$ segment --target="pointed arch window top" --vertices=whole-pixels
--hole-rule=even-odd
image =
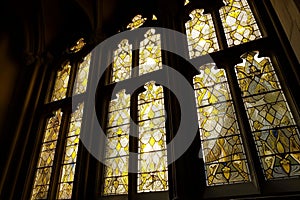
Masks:
[[[142,26],[147,19],[148,18],[143,18],[142,15],[137,15],[132,19],[132,23],[129,23],[127,27],[128,29],[133,30],[140,27],[141,26]]]

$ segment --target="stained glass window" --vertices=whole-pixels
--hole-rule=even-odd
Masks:
[[[44,133],[43,141],[41,150],[38,162],[37,167],[33,189],[31,196],[31,199],[47,199],[53,167],[53,163],[58,139],[60,130],[62,114],[61,110],[57,110],[54,114],[53,116],[48,119]]]
[[[58,71],[56,77],[54,87],[52,94],[51,101],[55,101],[63,99],[66,97],[66,93],[67,91],[70,74],[71,66],[69,62],[68,62]]]
[[[91,54],[88,54],[84,59],[82,63],[80,63],[79,68],[77,72],[75,83],[75,87],[74,94],[81,94],[85,92],[87,87],[88,79],[89,70],[90,66],[91,58]]]
[[[139,141],[138,150],[139,154],[138,159],[138,167],[139,171],[138,176],[138,184],[137,191],[142,192],[163,191],[168,190],[168,183],[167,160],[166,139],[165,120],[164,99],[163,90],[162,86],[156,86],[154,81],[145,84],[146,91],[138,95],[138,109]]]
[[[251,41],[256,39],[261,38],[261,34],[251,10],[247,1],[248,0],[224,0],[225,6],[220,9],[220,14],[222,21],[227,41],[229,47],[237,45]]]
[[[109,195],[128,194],[128,170],[129,148],[130,108],[130,95],[125,94],[125,90],[121,90],[116,96],[118,97],[110,101],[109,107],[107,127],[106,131],[108,140],[106,146],[106,165],[104,175],[104,186],[103,195]]]
[[[194,82],[195,96],[197,104],[197,109],[200,135],[202,146],[202,153],[204,156],[204,161],[206,173],[206,182],[208,186],[230,184],[241,182],[249,182],[250,178],[247,161],[241,137],[229,88],[227,81],[225,70],[217,68],[214,63],[204,65],[200,69],[200,74],[194,77]]]
[[[59,184],[58,199],[71,199],[72,196],[73,186],[75,171],[77,156],[79,141],[81,125],[84,105],[85,104],[81,103],[78,106],[77,110],[74,111],[71,115],[68,133],[66,138],[65,151],[63,162],[63,164],[61,167],[61,172]]]
[[[270,58],[266,57],[258,57],[258,52],[250,52],[242,55],[243,63],[239,64],[235,67],[240,89],[242,93],[242,97],[247,111],[248,118],[250,122],[252,132],[265,176],[267,180],[300,176],[300,146],[299,131],[297,127],[284,94],[282,90]]]
[[[76,43],[75,45],[70,48],[70,51],[73,53],[79,52],[85,45],[86,44],[84,40],[84,38],[80,38]]]
[[[141,26],[142,26],[147,19],[148,18],[143,18],[142,15],[137,15],[132,19],[132,23],[129,23],[127,27],[129,29],[133,30],[140,27]]]
[[[152,72],[158,70],[162,68],[161,45],[161,43],[160,34],[155,34],[155,29],[150,29],[144,34],[145,38],[144,40],[140,42],[139,66],[139,75],[141,75]]]
[[[114,51],[114,58],[112,72],[111,80],[112,82],[116,82],[121,81],[127,79],[131,77],[132,59],[132,45],[130,44],[129,43],[127,39],[123,39],[118,46],[118,49]]]
[[[217,40],[213,22],[212,19],[211,14],[204,14],[204,9],[194,9],[190,14],[191,20],[185,23],[186,31],[187,38],[188,42],[189,55],[191,59],[194,58],[219,50],[218,42]]]

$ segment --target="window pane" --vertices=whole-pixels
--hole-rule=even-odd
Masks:
[[[89,71],[91,59],[91,53],[84,57],[83,63],[80,63],[77,73],[75,83],[75,87],[73,92],[75,96],[76,93],[77,94],[81,94],[85,92],[87,87]]]
[[[31,197],[31,199],[47,199],[48,192],[50,181],[55,153],[57,141],[59,136],[59,132],[61,123],[62,114],[61,110],[59,110],[55,112],[54,116],[48,119],[45,131],[40,154],[38,162],[37,167],[33,189]]]
[[[127,79],[131,77],[132,59],[132,45],[127,42],[129,41],[125,39],[123,40],[122,40],[118,46],[118,49],[114,51],[114,57],[112,73],[111,80],[112,82],[116,82],[121,81]]]
[[[200,135],[202,146],[202,153],[204,156],[204,161],[206,173],[206,182],[208,186],[230,184],[242,182],[249,182],[250,179],[247,160],[243,146],[232,100],[226,76],[225,70],[216,68],[215,64],[208,64],[200,67],[200,74],[194,77],[194,82],[195,96],[197,104],[197,109]]]
[[[71,67],[69,62],[63,66],[62,69],[57,72],[54,88],[52,94],[51,101],[55,101],[63,99],[67,96],[66,95],[69,79]]]
[[[118,97],[110,101],[109,108],[107,127],[106,131],[108,140],[106,146],[106,165],[104,173],[104,186],[103,195],[109,195],[128,194],[128,169],[129,147],[129,139],[130,107],[130,95],[125,94],[125,90],[121,90],[116,96]]]
[[[73,184],[75,172],[77,155],[79,142],[80,132],[82,120],[83,110],[84,104],[80,103],[75,111],[71,114],[71,118],[69,124],[69,128],[66,140],[65,147],[65,153],[62,167],[61,168],[61,172],[58,193],[58,199],[71,199],[72,195]]]
[[[215,31],[211,15],[209,14],[204,14],[204,10],[202,9],[195,9],[197,10],[193,10],[190,14],[191,20],[185,23],[187,39],[188,41],[189,55],[191,59],[194,58],[219,50],[218,42],[217,40]]]
[[[236,65],[236,72],[244,103],[247,110],[247,113],[253,135],[260,158],[261,163],[264,170],[266,180],[292,177],[300,175],[300,143],[299,132],[281,87],[273,67],[271,61],[268,57],[258,57],[258,52],[250,52],[242,55],[243,63]]]
[[[251,41],[256,39],[261,38],[261,34],[254,17],[250,8],[248,4],[247,0],[224,0],[226,5],[220,9],[220,14],[222,21],[227,41],[229,47],[237,45]]]
[[[70,48],[70,52],[74,53],[78,52],[84,47],[86,43],[85,44],[84,38],[80,38],[76,43],[75,45]]]
[[[138,150],[139,154],[138,159],[138,167],[139,171],[138,178],[138,192],[142,192],[163,191],[168,190],[168,183],[167,160],[166,138],[165,121],[165,115],[163,94],[163,90],[162,86],[156,86],[154,81],[145,84],[146,91],[140,94],[138,98],[138,105],[139,123],[138,121],[139,129],[139,143]]]
[[[161,41],[160,34],[155,34],[155,29],[151,29],[144,34],[145,38],[144,40],[140,42],[139,66],[139,75],[141,75],[152,72],[158,70],[162,68],[161,45]]]
[[[132,23],[129,23],[127,27],[129,29],[133,30],[140,27],[141,26],[142,26],[147,19],[148,18],[143,18],[142,15],[137,15],[132,19]]]

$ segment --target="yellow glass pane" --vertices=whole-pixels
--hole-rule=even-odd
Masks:
[[[84,38],[80,38],[76,43],[75,45],[70,48],[70,51],[74,53],[78,52],[79,51],[84,47],[86,43],[85,44]]]
[[[82,63],[80,63],[77,73],[75,83],[75,87],[73,92],[74,96],[76,94],[81,94],[85,92],[87,87],[89,71],[91,59],[91,53],[84,57],[84,59]]]
[[[262,37],[258,26],[251,10],[248,4],[247,0],[225,0],[225,6],[220,9],[220,14],[222,21],[227,41],[229,47],[240,44],[255,40]]]
[[[129,138],[130,106],[130,95],[127,95],[125,90],[122,90],[116,94],[116,98],[111,100],[109,104],[108,111],[108,117],[106,133],[108,138],[106,145],[105,163],[104,178],[104,182],[103,195],[111,195],[128,194],[128,173],[129,151]]]
[[[185,23],[187,39],[188,43],[189,55],[191,59],[194,58],[219,50],[218,42],[216,36],[214,25],[212,19],[211,14],[204,14],[204,10],[202,9],[195,9],[197,10],[193,10],[190,14],[191,20]]]
[[[285,179],[300,176],[300,138],[299,131],[289,107],[288,103],[282,90],[277,76],[271,61],[269,57],[258,57],[259,53],[257,52],[249,52],[243,55],[242,54],[243,63],[237,64],[235,68],[244,103],[247,111],[248,120],[249,120],[259,156],[266,180],[281,179]]]
[[[132,59],[132,46],[133,45],[129,44],[128,40],[124,39],[125,40],[122,40],[118,46],[118,49],[114,51],[114,58],[112,72],[111,80],[112,82],[116,82],[121,81],[127,79],[131,77]]]
[[[54,87],[52,94],[51,101],[55,101],[63,99],[67,96],[66,95],[69,79],[71,67],[69,62],[63,66],[61,70],[58,71],[56,77]]]
[[[46,199],[48,194],[48,190],[50,182],[52,170],[57,141],[59,134],[60,126],[61,124],[62,114],[61,110],[57,110],[52,117],[49,118],[46,125],[41,151],[38,162],[37,167],[33,189],[31,196],[31,199]]]
[[[160,34],[155,34],[155,29],[150,29],[144,34],[145,38],[144,40],[140,42],[139,66],[139,75],[141,75],[152,72],[158,70],[162,68],[161,45],[161,41]]]
[[[166,139],[165,120],[165,115],[163,95],[163,86],[156,86],[154,80],[145,84],[146,91],[139,94],[138,99],[139,140],[138,153],[139,153],[138,158],[139,162],[138,163],[139,174],[138,175],[138,192],[166,191],[168,190],[167,161]]]
[[[206,171],[206,182],[207,186],[230,184],[242,182],[249,182],[250,178],[247,161],[241,138],[237,121],[226,76],[225,70],[217,68],[214,63],[204,65],[200,69],[200,74],[194,77],[194,83],[195,95],[197,106],[198,119],[202,148],[202,152],[204,159],[204,163]]]
[[[142,26],[147,19],[148,18],[143,18],[142,15],[137,15],[132,19],[132,23],[129,23],[127,26],[128,29],[133,30],[140,27],[141,26]]]
[[[58,190],[57,193],[58,199],[71,199],[72,195],[73,183],[75,174],[76,164],[78,149],[80,133],[83,111],[84,107],[84,103],[80,103],[79,105],[78,103],[77,109],[72,113],[70,117],[69,128],[67,136],[65,143],[65,148],[63,164],[61,167],[61,171]]]

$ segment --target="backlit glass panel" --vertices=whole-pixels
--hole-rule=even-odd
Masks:
[[[250,52],[242,55],[243,63],[238,64],[235,68],[245,107],[246,107],[248,118],[250,123],[253,136],[263,169],[267,180],[300,176],[300,145],[299,132],[282,89],[275,71],[270,59],[267,57],[258,57],[258,52]]]
[[[224,0],[225,6],[220,9],[220,14],[222,21],[227,41],[229,47],[252,41],[256,39],[261,38],[261,34],[258,26],[247,1],[248,0]]]
[[[197,10],[193,10],[190,14],[191,20],[185,23],[187,39],[188,43],[189,55],[191,59],[194,58],[219,50],[218,42],[217,40],[213,22],[212,19],[211,14],[204,14],[204,10],[202,9],[195,9]]]
[[[56,77],[54,87],[52,94],[51,101],[55,101],[63,99],[67,96],[66,95],[69,79],[71,67],[70,63],[68,62],[58,71]]]
[[[103,195],[109,195],[128,194],[128,170],[129,148],[130,108],[130,95],[125,94],[125,89],[116,94],[117,98],[110,101],[109,107],[107,127],[106,131],[108,140],[106,146],[106,165],[104,173],[104,186]]]
[[[129,44],[128,40],[124,39],[125,40],[122,40],[118,46],[118,49],[114,51],[114,58],[112,72],[111,80],[112,82],[116,82],[121,81],[127,79],[131,77],[132,59],[132,46],[133,45]]]
[[[160,34],[155,34],[155,29],[150,29],[144,34],[145,38],[144,40],[140,42],[139,66],[139,75],[141,75],[152,72],[158,70],[162,68],[161,45],[161,39]]]
[[[65,149],[63,164],[61,167],[61,172],[59,184],[58,199],[71,199],[72,195],[74,177],[75,173],[76,164],[78,149],[80,134],[81,125],[82,121],[83,109],[84,104],[80,103],[77,108],[71,115],[68,133],[66,138]]]
[[[87,87],[89,71],[91,59],[91,53],[84,57],[83,63],[80,63],[77,73],[75,83],[75,87],[74,94],[81,94],[85,92]]]
[[[206,64],[200,68],[200,74],[194,77],[194,82],[195,96],[197,104],[198,121],[202,146],[202,153],[204,156],[204,161],[206,173],[206,182],[208,186],[230,184],[242,182],[249,182],[250,180],[248,165],[241,137],[229,88],[227,81],[225,70],[219,69],[213,64]]]
[[[138,99],[138,112],[139,138],[138,153],[139,151],[138,160],[138,167],[139,171],[138,176],[138,182],[137,191],[142,192],[163,191],[168,190],[168,182],[167,159],[166,140],[165,119],[165,115],[163,93],[163,86],[156,86],[154,81],[145,84],[146,91],[139,94]]]
[[[57,110],[52,117],[49,118],[46,125],[42,146],[38,162],[36,171],[34,184],[31,199],[48,199],[48,191],[49,189],[51,176],[53,168],[53,162],[54,160],[56,147],[60,129],[62,114],[61,110]]]

